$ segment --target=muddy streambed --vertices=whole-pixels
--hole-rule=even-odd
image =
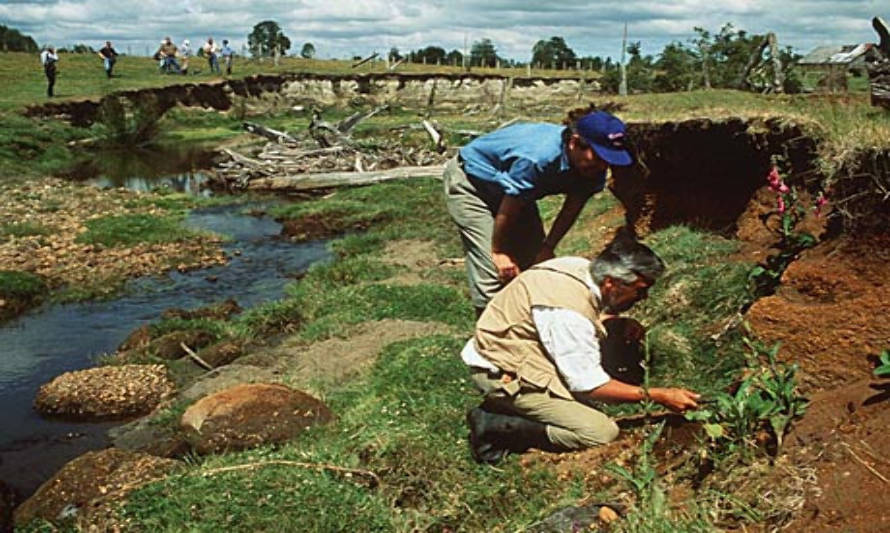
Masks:
[[[184,222],[191,228],[212,231],[230,238],[223,246],[229,259],[229,264],[183,273],[172,270],[166,276],[136,279],[128,283],[122,296],[113,300],[44,305],[0,326],[0,343],[3,359],[0,371],[0,479],[23,496],[30,494],[65,463],[88,450],[105,447],[108,443],[104,433],[115,423],[77,423],[42,418],[31,407],[38,387],[63,372],[94,366],[97,356],[114,351],[130,332],[141,325],[158,319],[162,311],[171,307],[193,308],[232,298],[245,308],[282,297],[284,286],[314,263],[329,258],[325,240],[294,244],[280,238],[281,225],[269,217],[245,215],[247,209],[260,209],[264,206],[242,204],[194,210]],[[130,183],[149,187],[181,180],[181,175],[140,178]],[[109,177],[92,177],[97,183]]]

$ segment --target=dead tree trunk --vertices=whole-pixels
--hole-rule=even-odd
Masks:
[[[779,50],[776,35],[772,32],[767,33],[767,41],[769,45],[770,53],[773,69],[773,79],[772,77],[773,91],[776,93],[782,93],[784,90],[784,73],[783,73],[781,60],[779,56]]]
[[[399,179],[434,177],[432,178],[440,178],[445,168],[441,165],[418,167],[399,167],[388,170],[358,173],[354,172],[339,172],[295,175],[253,179],[249,181],[247,188],[253,190],[280,191],[303,191],[348,186],[366,185]]]
[[[743,90],[746,90],[750,88],[748,78],[751,72],[761,61],[764,50],[769,46],[769,40],[766,36],[752,53],[746,65],[736,83],[736,88]]]
[[[872,25],[880,37],[880,43],[872,60],[867,63],[867,68],[869,77],[871,100],[871,105],[890,109],[890,31],[881,17],[873,17]]]

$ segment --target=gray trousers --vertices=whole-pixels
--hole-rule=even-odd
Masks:
[[[456,157],[446,163],[443,176],[444,192],[448,211],[458,228],[466,258],[466,266],[472,302],[477,309],[483,309],[489,301],[503,286],[499,279],[491,257],[491,250],[494,220],[503,195],[484,188],[478,180],[468,178]],[[507,252],[513,256],[522,271],[532,265],[545,237],[543,225],[535,202],[530,202],[523,210],[506,241]]]

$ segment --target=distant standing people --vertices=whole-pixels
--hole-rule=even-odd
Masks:
[[[178,51],[176,46],[172,41],[168,35],[162,42],[156,56],[161,62],[161,73],[169,73],[173,72],[177,74],[181,74],[181,68],[176,60],[176,56]]]
[[[112,78],[112,71],[118,55],[119,55],[113,47],[111,41],[106,41],[104,47],[98,51],[98,55],[102,58],[104,69],[108,78]]]
[[[40,60],[43,67],[48,82],[47,91],[47,97],[53,97],[54,95],[53,91],[56,77],[56,64],[59,59],[54,47],[50,46],[41,51]]]
[[[234,51],[232,49],[229,45],[229,40],[222,40],[223,46],[221,52],[221,56],[223,57],[225,65],[227,75],[231,75],[231,71],[233,60]]]
[[[208,37],[207,41],[203,46],[204,55],[207,57],[208,63],[211,73],[215,72],[219,75],[221,73],[218,61],[219,46],[215,43],[212,37]]]
[[[184,39],[179,49],[179,54],[182,59],[181,67],[181,71],[184,75],[188,73],[189,65],[189,59],[192,52],[190,46],[190,42],[188,39]]]

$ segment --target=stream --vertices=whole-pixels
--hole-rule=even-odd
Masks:
[[[62,304],[46,304],[0,326],[0,343],[3,362],[0,369],[0,480],[25,498],[68,461],[87,451],[108,446],[106,431],[121,422],[99,423],[78,423],[42,418],[31,406],[39,386],[65,372],[94,366],[96,356],[114,351],[130,332],[143,324],[158,320],[162,311],[174,307],[190,309],[233,298],[244,309],[281,297],[285,286],[312,264],[330,258],[325,240],[296,244],[278,238],[282,226],[271,218],[243,214],[247,209],[265,206],[240,204],[193,210],[184,222],[188,227],[215,232],[231,239],[223,245],[229,259],[228,264],[182,273],[172,269],[165,276],[138,278],[128,282],[122,295],[112,300]],[[92,184],[149,188],[163,182],[176,189],[199,193],[199,172],[190,172],[152,177],[132,176],[122,181],[120,177],[102,176],[88,179]]]

